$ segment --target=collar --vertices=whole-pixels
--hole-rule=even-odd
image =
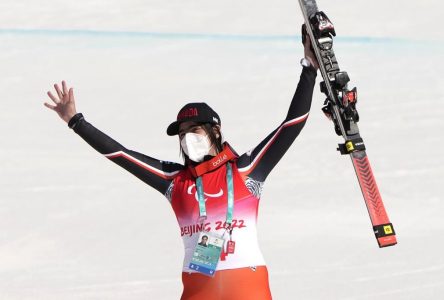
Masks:
[[[189,165],[188,167],[194,177],[196,178],[204,174],[212,171],[218,168],[228,162],[238,157],[237,153],[235,152],[227,142],[225,142],[223,151],[219,153],[215,156],[209,160],[203,162],[195,166]]]

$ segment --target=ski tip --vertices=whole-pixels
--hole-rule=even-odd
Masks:
[[[392,246],[393,246],[397,244],[397,240],[395,235],[390,235],[392,236],[381,237],[377,239],[380,248],[382,248]]]

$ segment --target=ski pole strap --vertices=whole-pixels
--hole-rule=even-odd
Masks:
[[[228,195],[227,213],[226,218],[226,225],[229,229],[232,223],[234,206],[234,191],[233,176],[232,167],[229,161],[226,165],[227,171],[226,176]],[[201,176],[196,178],[196,186],[199,205],[199,218],[204,219],[207,217],[204,190]]]
[[[366,150],[366,148],[362,138],[356,138],[354,139],[348,140],[343,144],[338,144],[338,146],[337,150],[343,155],[349,154],[356,151],[361,151]]]
[[[376,238],[379,238],[388,236],[395,235],[395,232],[392,223],[388,223],[386,224],[382,224],[373,226],[374,231]]]

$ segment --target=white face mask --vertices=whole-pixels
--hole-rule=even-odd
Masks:
[[[182,148],[185,153],[192,161],[199,162],[203,161],[204,156],[209,154],[211,149],[211,145],[207,135],[203,135],[194,133],[186,133],[180,142]]]

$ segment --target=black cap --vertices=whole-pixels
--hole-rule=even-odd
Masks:
[[[177,116],[177,120],[169,125],[167,129],[167,134],[171,136],[177,135],[179,132],[179,127],[181,123],[190,121],[200,123],[209,123],[217,125],[220,125],[221,123],[219,116],[210,106],[205,103],[201,102],[202,103],[189,103],[184,106],[179,112]]]

